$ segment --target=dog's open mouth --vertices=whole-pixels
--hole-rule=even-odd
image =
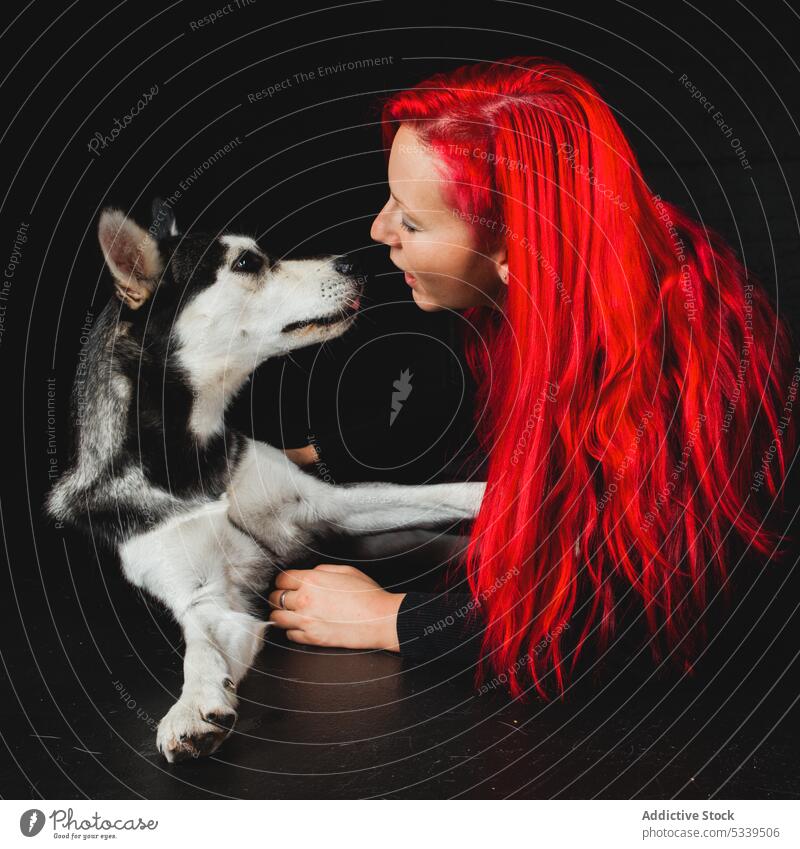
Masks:
[[[336,325],[355,316],[358,311],[360,304],[360,299],[356,299],[356,301],[345,308],[327,316],[293,322],[283,328],[281,333],[288,333],[303,329],[314,327],[320,327]]]

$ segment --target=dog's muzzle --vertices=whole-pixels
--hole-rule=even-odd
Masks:
[[[332,264],[334,271],[342,277],[337,281],[326,284],[322,292],[323,299],[332,299],[342,304],[329,314],[309,319],[293,322],[283,328],[282,333],[289,333],[311,327],[321,327],[339,324],[353,318],[360,308],[362,296],[367,276],[354,259],[346,254],[335,258]]]

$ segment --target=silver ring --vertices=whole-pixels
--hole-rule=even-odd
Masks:
[[[288,590],[284,590],[281,594],[279,598],[279,605],[282,609],[286,610],[285,599],[288,592]]]

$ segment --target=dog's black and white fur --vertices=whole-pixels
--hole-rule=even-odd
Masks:
[[[80,527],[117,548],[126,578],[165,604],[181,626],[185,641],[184,682],[180,698],[158,725],[157,746],[170,762],[215,751],[236,722],[237,687],[258,654],[267,624],[251,608],[253,591],[264,592],[279,568],[300,558],[315,537],[327,531],[355,535],[415,527],[430,527],[475,516],[483,496],[482,482],[408,487],[383,483],[335,488],[300,470],[278,449],[252,441],[225,427],[225,409],[256,367],[266,359],[339,336],[352,324],[359,303],[360,283],[343,257],[273,262],[252,238],[236,235],[178,235],[173,223],[146,231],[117,210],[105,210],[99,222],[99,240],[116,287],[117,300],[112,299],[95,322],[86,351],[86,371],[73,389],[74,461],[51,492],[46,508],[52,518]]]

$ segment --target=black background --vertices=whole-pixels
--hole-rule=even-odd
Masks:
[[[373,745],[303,753],[315,763],[351,759],[348,783],[278,776],[245,782],[237,768],[249,747],[232,748],[230,772],[176,780],[156,765],[151,732],[121,707],[110,683],[121,675],[157,719],[178,683],[177,630],[155,606],[137,598],[119,577],[114,558],[80,537],[45,526],[40,507],[54,470],[67,462],[67,402],[87,311],[97,316],[109,292],[95,233],[100,209],[118,205],[147,225],[152,197],[169,197],[198,166],[237,136],[242,142],[199,177],[174,205],[182,229],[237,230],[256,235],[279,256],[357,251],[371,272],[366,311],[353,333],[322,350],[313,349],[263,367],[232,413],[237,424],[274,444],[301,445],[308,433],[330,438],[332,479],[433,480],[452,474],[452,458],[472,449],[470,388],[459,354],[460,317],[419,312],[382,247],[370,244],[369,224],[386,199],[385,162],[378,122],[381,98],[436,71],[473,61],[527,54],[560,58],[588,76],[617,112],[652,189],[724,234],[776,299],[780,314],[797,325],[800,266],[796,196],[798,176],[798,12],[791,4],[670,3],[639,8],[619,2],[576,4],[363,2],[313,10],[258,1],[198,30],[190,25],[219,6],[189,2],[92,4],[82,0],[62,7],[38,2],[5,9],[2,148],[4,168],[0,254],[5,265],[21,221],[30,225],[8,296],[0,354],[3,382],[3,535],[10,582],[2,594],[6,635],[1,643],[11,691],[3,701],[3,737],[15,760],[4,773],[4,796],[53,795],[348,795],[397,794],[417,776],[437,773],[426,759],[406,762],[404,778],[380,766],[399,754]],[[362,710],[362,724],[385,729],[386,746],[428,751],[476,726],[489,754],[458,771],[448,784],[423,783],[419,794],[452,795],[469,786],[482,795],[779,795],[798,790],[796,749],[791,756],[789,729],[797,693],[794,557],[786,565],[748,571],[741,583],[751,590],[744,624],[759,623],[756,635],[730,630],[726,657],[741,654],[722,679],[700,690],[750,699],[737,713],[729,708],[711,717],[749,717],[731,744],[711,746],[712,764],[692,788],[692,744],[674,731],[619,784],[584,777],[574,759],[532,787],[518,770],[482,785],[532,741],[502,742],[461,689],[456,712],[433,674],[406,669],[396,657],[351,658],[321,671],[308,657],[303,680],[331,674],[344,681],[374,680],[352,703],[396,702],[422,689],[428,699],[378,717]],[[287,683],[297,672],[279,660],[269,681],[281,695],[260,717],[261,741],[317,732],[294,711],[328,698],[331,691]],[[586,742],[600,727],[591,720],[575,738],[557,713],[551,727],[580,752],[582,768],[609,769],[598,752],[620,757],[669,723],[651,712],[645,722],[609,732],[595,750]],[[721,130],[678,80],[684,73],[716,105],[745,148],[752,170],[745,170]],[[104,134],[155,84],[159,93],[98,157],[86,147],[96,132]],[[414,390],[393,428],[388,428],[392,383],[406,367],[414,374]],[[381,57],[382,65],[296,80],[321,66]],[[55,433],[47,434],[47,390],[55,379]],[[247,96],[289,78],[290,86],[252,104]],[[360,739],[357,724],[336,726],[348,741]],[[398,731],[411,717],[423,724],[418,736]],[[342,686],[341,705],[350,705],[355,687]],[[375,683],[396,678],[388,693]],[[680,713],[689,730],[697,715]],[[759,697],[778,699],[768,711]],[[752,758],[740,772],[738,754]],[[79,751],[103,751],[108,761]]]

